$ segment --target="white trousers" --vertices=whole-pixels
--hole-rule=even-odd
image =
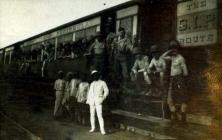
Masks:
[[[54,112],[54,116],[56,116],[61,105],[63,97],[63,95],[60,91],[56,91],[56,96],[55,103]]]
[[[104,125],[104,120],[102,114],[102,105],[90,105],[90,115],[91,129],[94,130],[95,128],[95,111],[97,113],[98,121],[99,121],[100,129],[101,132],[105,132]]]

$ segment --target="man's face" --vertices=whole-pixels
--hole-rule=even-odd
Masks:
[[[178,53],[177,49],[173,49],[171,54],[173,55],[171,56],[176,56]]]
[[[121,38],[124,38],[125,34],[125,32],[123,31],[119,31],[119,34]]]
[[[160,55],[159,51],[158,53],[157,51],[155,54],[154,52],[154,57],[155,59],[159,59]]]

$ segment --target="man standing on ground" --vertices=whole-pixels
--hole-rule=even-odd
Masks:
[[[95,131],[95,113],[97,113],[97,115],[99,122],[101,134],[104,135],[106,134],[104,126],[104,122],[102,112],[102,104],[107,97],[109,93],[109,90],[105,81],[100,80],[100,76],[98,72],[99,71],[93,70],[91,73],[92,79],[93,77],[93,81],[90,85],[89,91],[88,93],[87,102],[85,103],[89,104],[90,108],[90,114],[91,130],[89,132],[91,133]]]
[[[171,113],[171,118],[173,123],[177,121],[179,113],[181,112],[181,121],[184,125],[186,122],[186,113],[188,97],[186,90],[185,78],[188,74],[188,72],[184,57],[180,54],[178,53],[179,43],[176,41],[171,41],[170,44],[170,46],[172,49],[164,53],[161,57],[164,59],[169,59],[171,60],[170,83],[167,100]],[[178,111],[176,107],[178,105],[180,106],[180,110]]]

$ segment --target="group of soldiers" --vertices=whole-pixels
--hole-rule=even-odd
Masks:
[[[120,74],[123,80],[120,82],[123,87],[130,81],[138,84],[141,79],[148,90],[144,94],[158,96],[165,95],[171,114],[171,118],[173,123],[178,121],[183,124],[186,124],[186,114],[188,97],[186,89],[186,78],[188,74],[187,66],[184,57],[179,52],[180,44],[174,40],[169,42],[169,49],[164,52],[158,49],[162,47],[155,45],[151,46],[151,57],[142,52],[140,48],[132,43],[130,39],[126,36],[124,28],[119,28],[119,32],[117,36],[114,33],[110,32],[104,40],[104,35],[96,34],[94,42],[90,46],[88,50],[85,54],[86,57],[90,56],[92,60],[89,67],[92,74],[96,73],[97,76],[92,79],[94,80],[90,85],[84,86],[87,90],[82,90],[78,80],[71,80],[70,85],[72,86],[71,91],[65,91],[70,93],[69,101],[73,103],[77,102],[79,94],[83,99],[83,103],[80,108],[84,112],[86,112],[84,105],[87,101],[90,106],[91,120],[91,132],[95,131],[95,110],[97,113],[100,125],[101,133],[105,135],[104,122],[102,116],[102,103],[108,94],[108,88],[105,82],[110,75],[108,74],[113,72]],[[65,94],[61,94],[61,87],[55,86],[56,91],[55,112],[55,116],[60,104],[64,104],[67,98],[66,98]],[[134,57],[129,57],[129,54],[133,54]],[[169,74],[168,76],[166,70],[170,70]],[[170,61],[170,67],[166,64]],[[105,79],[101,82],[98,82],[101,79]],[[93,84],[98,83],[97,87]],[[101,74],[99,78],[97,74]],[[77,91],[81,88],[81,92]],[[101,101],[97,99],[101,97]],[[70,110],[68,106],[66,110]],[[171,77],[168,79],[165,77]],[[60,79],[64,79],[61,76]],[[65,89],[71,89],[66,87]],[[77,93],[74,95],[71,93]],[[97,97],[98,93],[100,97]],[[88,102],[92,100],[92,103]],[[72,97],[74,98],[72,102]],[[91,85],[94,85],[92,88]]]
[[[83,125],[85,125],[87,121],[88,108],[86,104],[88,104],[90,109],[90,120],[91,128],[89,131],[90,133],[95,132],[95,114],[97,114],[98,119],[100,127],[101,134],[105,136],[106,132],[104,126],[104,122],[102,112],[102,105],[104,101],[107,97],[109,93],[109,90],[107,85],[106,82],[100,79],[100,75],[98,71],[94,69],[91,73],[91,77],[92,81],[90,85],[89,83],[89,79],[88,79],[86,74],[84,74],[80,79],[77,73],[68,72],[66,76],[66,78],[64,78],[64,73],[61,71],[58,72],[58,78],[55,82],[54,87],[56,97],[54,111],[54,117],[58,118],[59,114],[60,116],[62,111],[66,110],[74,120]]]

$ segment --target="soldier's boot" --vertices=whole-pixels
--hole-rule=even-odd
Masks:
[[[174,126],[178,124],[178,117],[176,112],[171,112],[171,125]]]
[[[181,120],[180,124],[183,126],[186,126],[187,124],[187,119],[186,114],[187,113],[183,112],[181,114]]]

